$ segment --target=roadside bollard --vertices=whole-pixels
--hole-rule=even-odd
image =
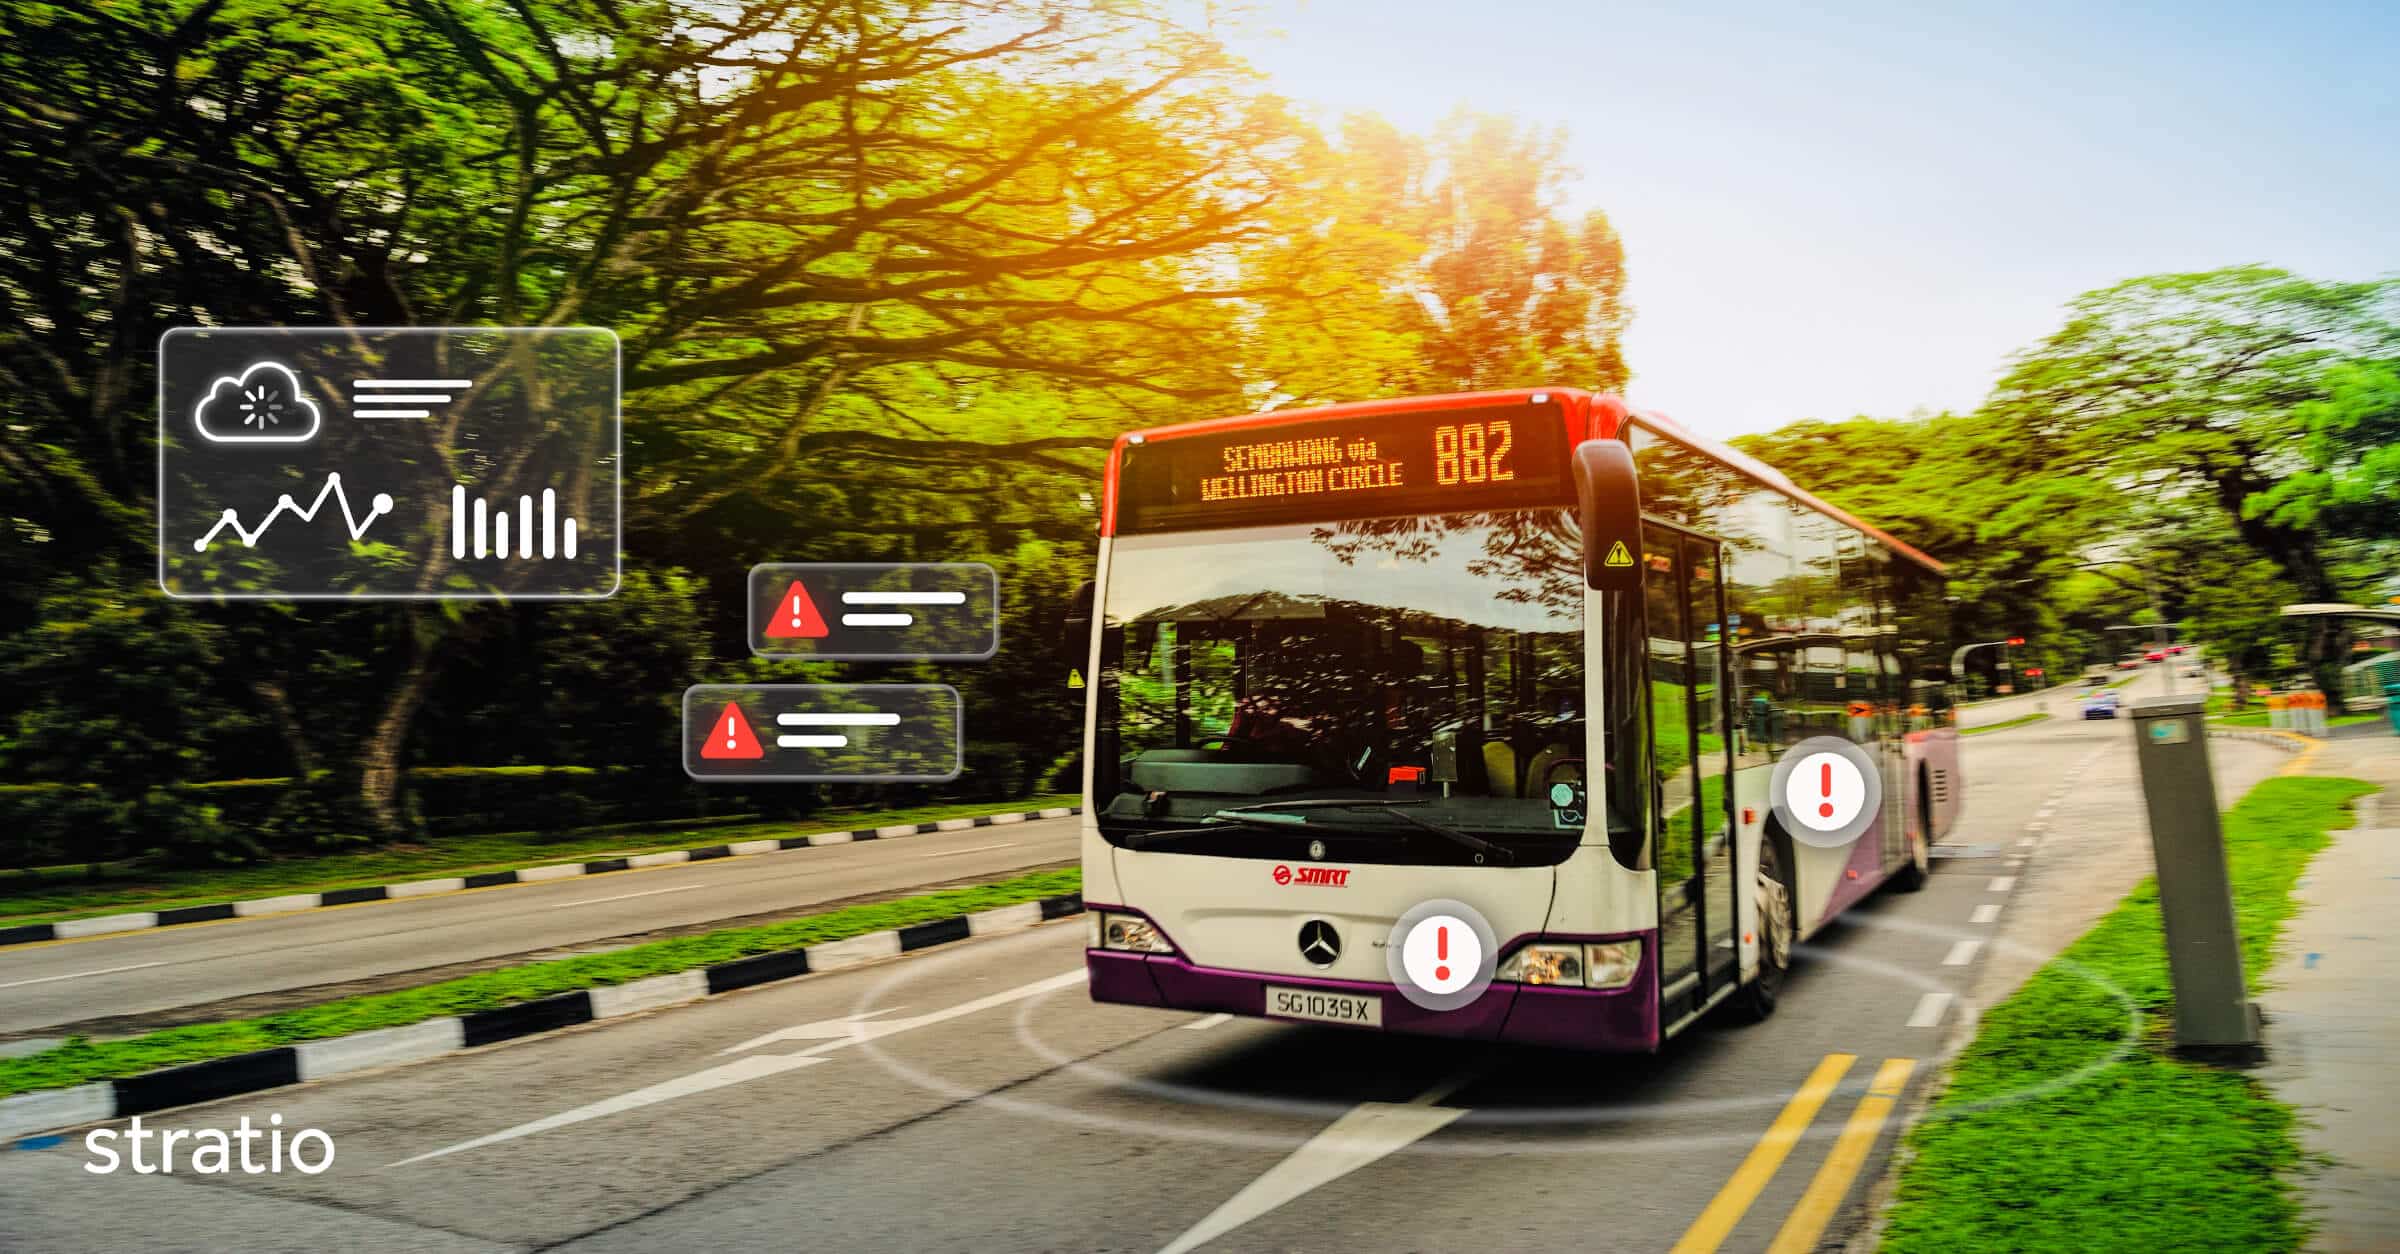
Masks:
[[[2152,843],[2175,1002],[2175,1047],[2180,1053],[2219,1062],[2252,1063],[2263,1058],[2260,1016],[2248,999],[2203,718],[2205,697],[2172,696],[2146,699],[2133,706],[2132,717]]]
[[[2387,716],[2395,735],[2400,735],[2400,680],[2384,684]]]
[[[2290,719],[2286,697],[2271,693],[2266,699],[2270,722],[2270,728],[2279,730],[2288,729]]]

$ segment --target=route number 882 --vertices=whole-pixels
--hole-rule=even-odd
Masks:
[[[1514,480],[1516,471],[1505,463],[1513,443],[1512,424],[1507,420],[1440,425],[1434,430],[1435,471],[1438,485],[1476,484]]]

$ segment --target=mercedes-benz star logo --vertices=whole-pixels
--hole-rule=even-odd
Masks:
[[[1339,956],[1341,945],[1340,937],[1332,925],[1322,920],[1311,920],[1304,924],[1299,934],[1299,949],[1302,956],[1313,965],[1322,968],[1330,967]]]

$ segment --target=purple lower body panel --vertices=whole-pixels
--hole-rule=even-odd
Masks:
[[[1495,983],[1470,1004],[1447,1012],[1421,1009],[1387,984],[1253,973],[1198,966],[1181,957],[1086,950],[1090,994],[1095,1001],[1264,1018],[1268,985],[1373,997],[1381,1001],[1383,1030],[1473,1040],[1493,1040],[1619,1053],[1653,1052],[1658,1042],[1656,976],[1650,957],[1656,946],[1646,944],[1641,971],[1627,988],[1606,991]]]

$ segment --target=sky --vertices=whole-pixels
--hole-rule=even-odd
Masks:
[[[1423,132],[1460,105],[1568,129],[1572,211],[1604,209],[1627,242],[1629,399],[1716,437],[1769,429],[1795,419],[1972,409],[2015,353],[2056,328],[2074,295],[2134,275],[2260,262],[2327,279],[2400,272],[2400,4],[2072,4],[1626,4],[1595,0],[1284,0],[1265,6],[1231,42],[1286,94],[1331,120],[1362,109]]]

